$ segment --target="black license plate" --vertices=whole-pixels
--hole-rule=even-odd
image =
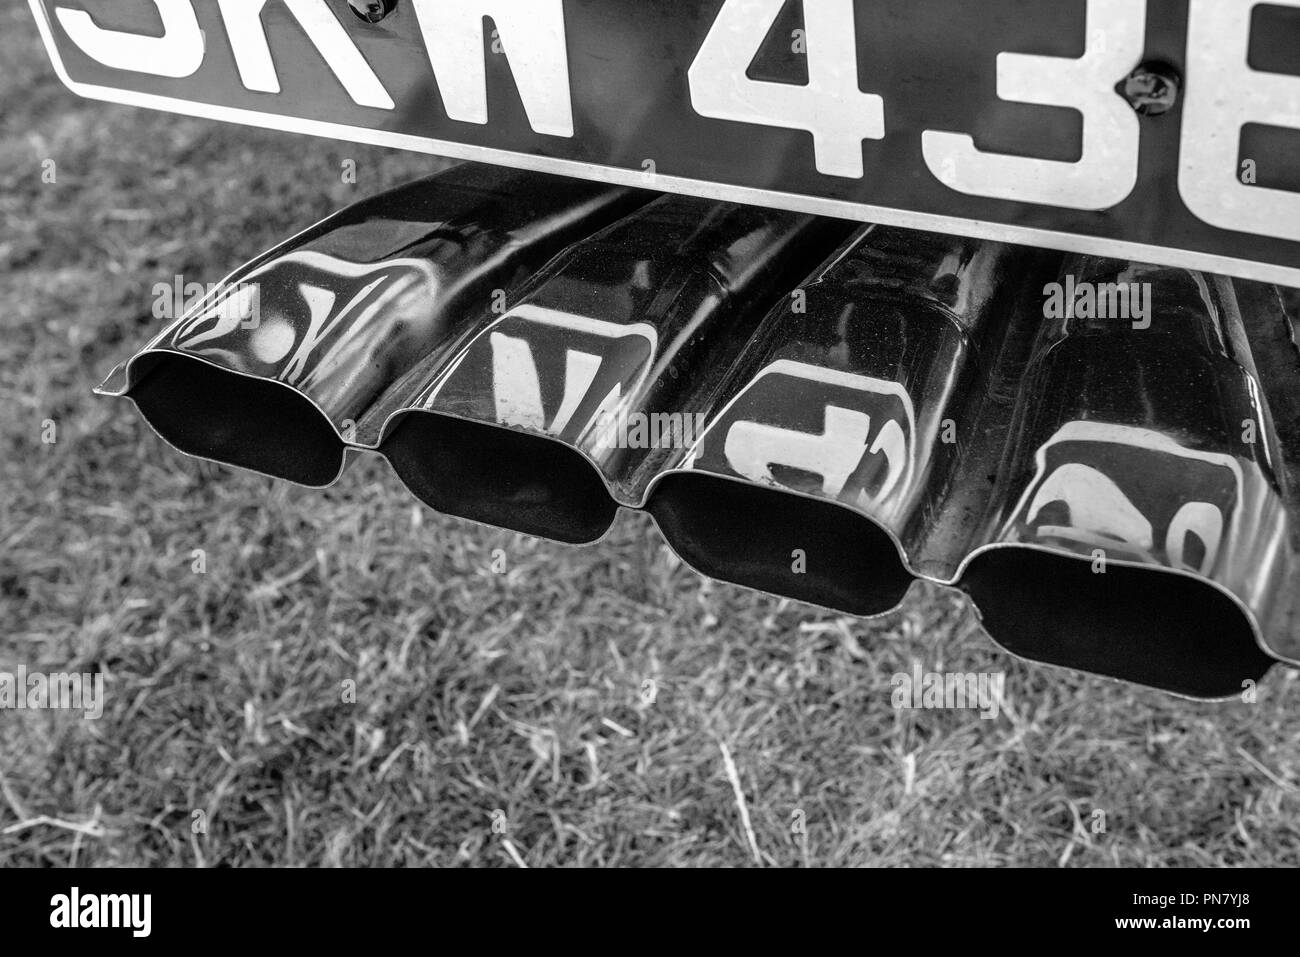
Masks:
[[[714,198],[1212,271],[1300,286],[1300,0],[683,0],[268,0],[30,0],[48,50],[62,81],[82,96],[204,117]],[[353,14],[353,6],[373,8],[376,23]]]

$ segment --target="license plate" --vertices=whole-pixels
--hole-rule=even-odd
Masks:
[[[378,22],[363,20],[342,0],[30,0],[45,43],[62,81],[82,96],[204,117],[732,201],[1198,269],[1300,286],[1300,0],[730,0],[377,0]]]

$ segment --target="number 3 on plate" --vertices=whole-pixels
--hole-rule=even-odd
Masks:
[[[1300,77],[1251,70],[1248,65],[1252,13],[1259,0],[1191,0],[1188,47],[1188,79],[1183,122],[1179,188],[1183,201],[1198,218],[1220,228],[1272,236],[1293,241],[1300,240],[1300,193],[1245,184],[1238,179],[1241,130],[1248,122],[1300,129]],[[1278,5],[1300,8],[1300,0],[1271,0]],[[1213,82],[1197,83],[1196,77],[1213,77]]]
[[[1001,98],[1031,104],[1074,108],[1083,115],[1082,154],[1078,162],[1063,162],[979,151],[970,135],[926,130],[921,137],[925,159],[932,172],[950,188],[967,194],[1085,210],[1103,210],[1118,204],[1130,195],[1137,183],[1140,136],[1139,118],[1127,101],[1116,92],[1114,84],[1143,59],[1147,0],[1088,0],[1086,15],[1087,42],[1084,56],[1076,59],[1002,52],[997,59],[998,94]]]

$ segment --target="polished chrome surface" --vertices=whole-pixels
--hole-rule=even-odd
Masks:
[[[1040,322],[1019,387],[993,494],[984,520],[964,558],[960,585],[971,594],[989,632],[1009,649],[1026,656],[1208,697],[1230,695],[1261,676],[1271,663],[1259,640],[1285,647],[1285,635],[1272,636],[1277,599],[1296,578],[1295,554],[1283,545],[1291,535],[1278,466],[1282,459],[1242,325],[1233,282],[1187,271],[1071,257],[1061,266],[1060,289],[1126,290],[1148,306],[1140,316],[1054,315]]]
[[[690,443],[679,441],[645,446],[627,429],[671,419],[682,425],[706,413],[722,378],[774,298],[779,297],[853,229],[849,224],[800,214],[665,196],[561,255],[521,293],[503,315],[483,317],[448,361],[433,357],[424,385],[393,394],[398,405],[386,419],[383,451],[415,494],[442,510],[570,542],[594,541],[606,532],[619,505],[639,507],[654,476],[687,454]],[[469,423],[511,430],[509,436],[484,432]],[[534,458],[544,456],[550,467],[536,469]]]
[[[871,226],[856,235],[769,313],[728,375],[701,439],[681,466],[662,476],[648,506],[676,549],[711,574],[859,614],[884,613],[899,604],[912,580],[911,556],[919,552],[962,445],[971,438],[962,429],[976,399],[981,346],[993,337],[998,316],[1023,309],[1031,290],[1026,285],[1052,258],[1019,247]],[[774,490],[795,495],[779,509],[782,521],[754,523],[751,514],[768,508]],[[726,572],[732,552],[747,556],[742,574]]]
[[[463,324],[488,311],[567,245],[654,198],[654,194],[541,175],[464,165],[354,204],[237,270],[214,292],[111,375],[99,391],[130,396],[161,434],[183,451],[228,462],[314,486],[329,485],[344,468],[346,445],[374,446],[379,437],[367,430],[367,411],[420,361],[446,346]]]
[[[439,510],[572,543],[599,540],[622,507],[648,510],[673,548],[692,565],[718,578],[863,616],[892,610],[918,578],[964,589],[993,640],[1024,658],[1130,680],[1197,698],[1228,698],[1277,662],[1300,663],[1300,361],[1292,319],[1274,287],[1194,273],[760,209],[463,168],[357,204],[253,261],[111,375],[101,391],[131,397],[158,431],[181,450],[311,485],[329,484],[353,453],[379,452],[418,497]]]

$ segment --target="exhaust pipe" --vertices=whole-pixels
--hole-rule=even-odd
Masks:
[[[901,602],[915,577],[911,566],[931,529],[976,406],[982,347],[998,333],[998,317],[1021,308],[1049,257],[996,243],[871,226],[857,234],[769,314],[728,376],[702,438],[680,466],[658,479],[648,506],[666,538],[687,561],[711,576],[865,617],[890,611]]]
[[[1270,562],[1277,570],[1268,582],[1259,584],[1248,601],[1265,649],[1272,655],[1294,665],[1300,665],[1300,331],[1295,326],[1300,317],[1300,290],[1287,290],[1293,312],[1289,311],[1282,289],[1267,284],[1235,280],[1231,284],[1237,308],[1236,317],[1244,329],[1266,418],[1271,421],[1268,448],[1281,451],[1273,461],[1286,511],[1285,529],[1277,544],[1283,554]],[[1288,578],[1286,568],[1293,570]]]
[[[97,392],[130,398],[157,433],[181,452],[319,488],[333,483],[345,468],[349,447],[373,447],[379,438],[370,408],[450,339],[464,323],[513,290],[566,245],[654,198],[653,194],[556,177],[463,164],[348,207],[242,267],[106,379]]]
[[[991,637],[1024,658],[1137,682],[1193,697],[1216,698],[1240,693],[1244,681],[1257,681],[1274,662],[1264,650],[1260,623],[1275,620],[1278,602],[1297,575],[1274,428],[1258,382],[1231,281],[1184,271],[1071,256],[1055,285],[1043,287],[1048,303],[1023,376],[985,526],[959,577]]]
[[[1276,287],[1159,268],[610,187],[520,172],[464,165],[352,206],[249,263],[112,373],[98,392],[129,397],[161,436],[183,452],[317,487],[331,484],[356,452],[379,451],[417,498],[446,513],[575,544],[601,539],[622,507],[644,509],[685,562],[712,577],[865,617],[894,609],[917,578],[963,589],[993,640],[1025,659],[1120,678],[1199,699],[1232,696],[1278,661],[1300,666],[1300,346]]]
[[[694,424],[708,407],[721,374],[743,346],[770,304],[850,232],[852,225],[802,214],[665,196],[567,250],[524,290],[501,316],[485,316],[404,407],[393,410],[380,448],[409,490],[439,511],[572,544],[599,540],[611,526],[619,506],[640,507],[652,477],[688,451]]]

